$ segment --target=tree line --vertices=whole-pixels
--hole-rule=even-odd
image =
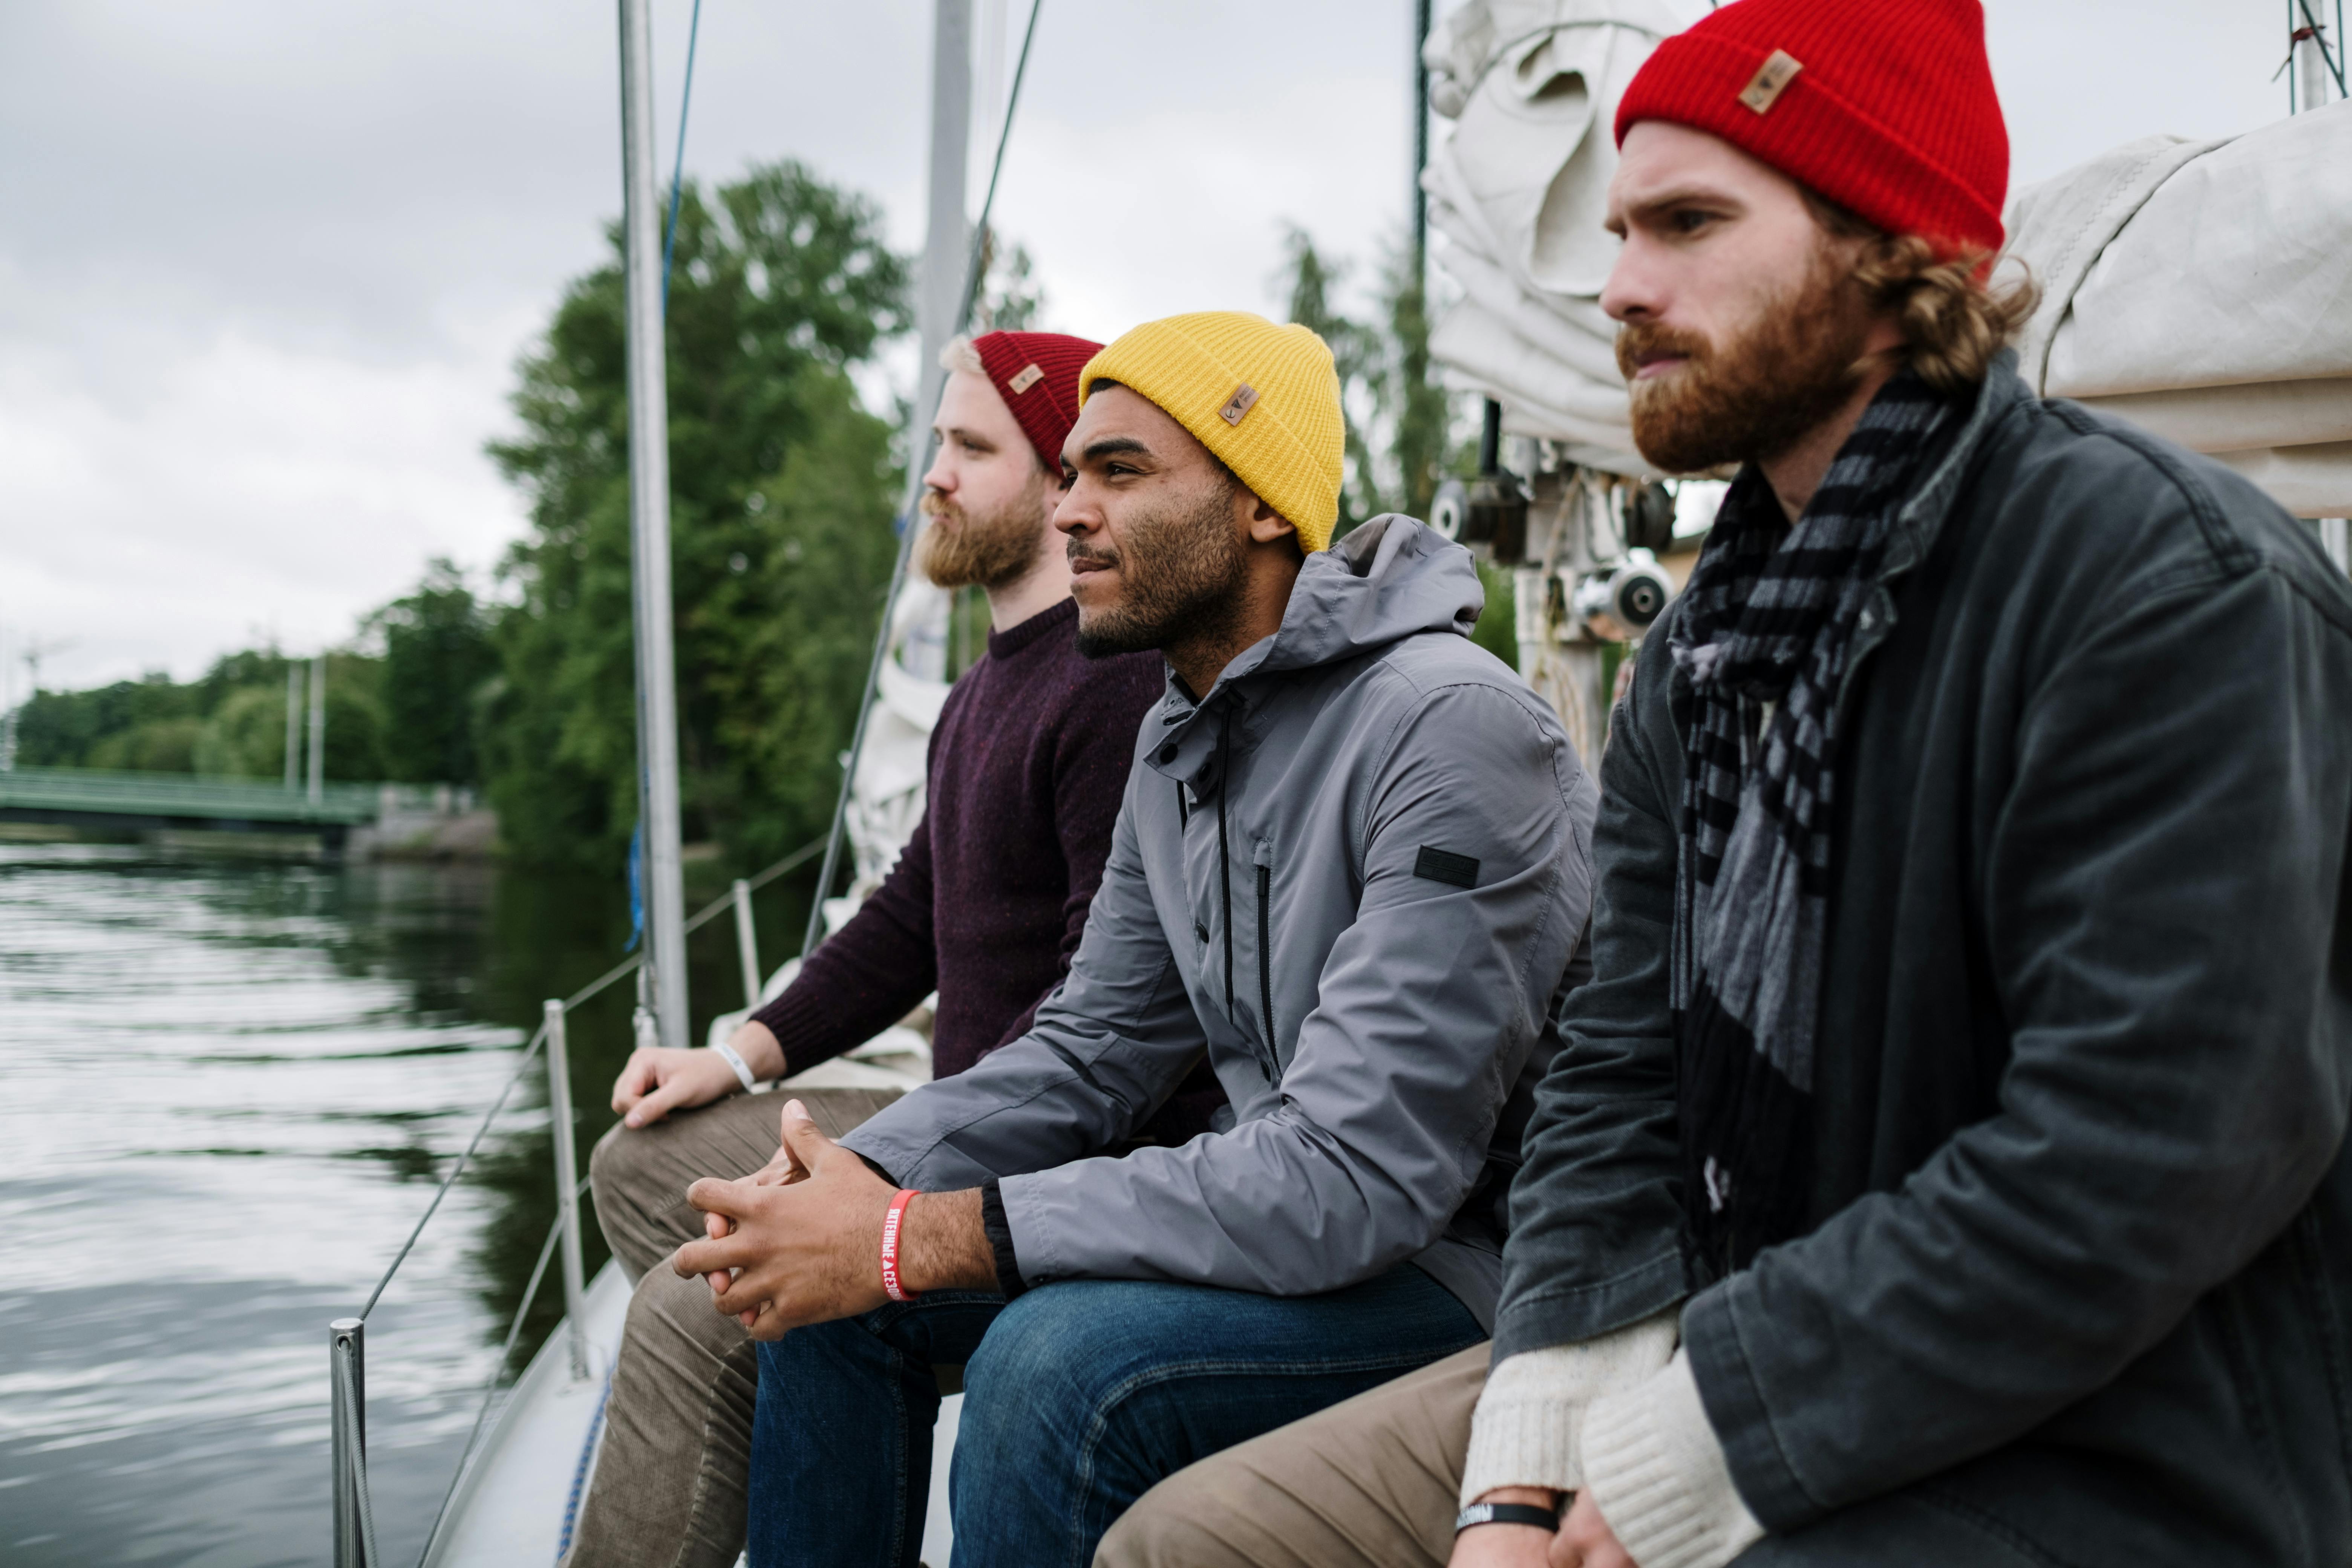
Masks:
[[[762,864],[824,830],[897,543],[893,510],[903,479],[905,407],[887,418],[867,408],[857,384],[877,382],[877,357],[910,328],[909,263],[887,247],[877,205],[785,161],[708,190],[691,182],[681,192],[667,317],[673,572],[684,829],[740,867]],[[498,811],[506,852],[525,864],[610,871],[623,860],[637,813],[621,238],[611,225],[607,260],[567,286],[545,331],[517,365],[514,433],[488,450],[527,502],[528,526],[483,584],[436,560],[415,588],[364,617],[352,644],[326,656],[325,773],[330,779],[442,782],[477,786]],[[1347,390],[1351,425],[1344,525],[1389,509],[1423,515],[1439,474],[1465,461],[1453,404],[1429,373],[1425,311],[1412,268],[1393,258],[1378,279],[1371,320],[1351,321],[1330,302],[1342,269],[1294,234],[1282,285],[1292,313],[1332,342]],[[82,692],[37,692],[18,713],[16,763],[279,777],[284,767],[289,657],[274,648],[230,653],[186,684],[158,675]],[[1018,248],[994,259],[982,314],[993,325],[1026,326],[1038,306]],[[1511,657],[1508,584],[1495,578],[1479,640]]]

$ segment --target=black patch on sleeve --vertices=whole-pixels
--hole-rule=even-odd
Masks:
[[[1475,858],[1424,845],[1420,848],[1414,868],[1414,876],[1467,889],[1475,888],[1480,862]]]

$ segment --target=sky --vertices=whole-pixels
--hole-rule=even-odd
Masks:
[[[47,688],[77,688],[161,669],[184,679],[226,650],[268,642],[301,653],[350,639],[359,616],[407,590],[437,554],[484,575],[523,527],[522,503],[482,454],[504,432],[514,368],[571,278],[598,264],[620,201],[616,7],[537,0],[11,0],[0,8],[0,696],[24,693],[29,648]],[[1045,8],[998,200],[999,230],[1030,249],[1046,296],[1045,326],[1106,338],[1143,319],[1201,307],[1278,310],[1283,242],[1294,223],[1366,279],[1405,225],[1410,185],[1411,0],[1055,0]],[[881,203],[895,246],[920,247],[930,6],[925,0],[864,0],[851,6],[707,0],[687,141],[688,174],[722,181],[753,162],[790,156]],[[2283,5],[2223,0],[1990,0],[1987,31],[2021,184],[2150,132],[2227,136],[2284,113]],[[690,0],[653,0],[659,160],[673,157]],[[1028,6],[1010,1],[1001,82]],[[1009,0],[975,0],[984,38]]]

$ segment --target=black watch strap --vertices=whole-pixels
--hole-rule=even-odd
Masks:
[[[1454,1527],[1456,1534],[1473,1527],[1489,1524],[1512,1524],[1531,1526],[1556,1533],[1559,1527],[1560,1518],[1558,1510],[1526,1504],[1481,1502],[1465,1507],[1457,1516]]]

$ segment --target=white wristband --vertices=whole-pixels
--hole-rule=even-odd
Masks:
[[[746,1062],[730,1044],[719,1042],[712,1047],[730,1065],[746,1092],[756,1091],[758,1081]]]

